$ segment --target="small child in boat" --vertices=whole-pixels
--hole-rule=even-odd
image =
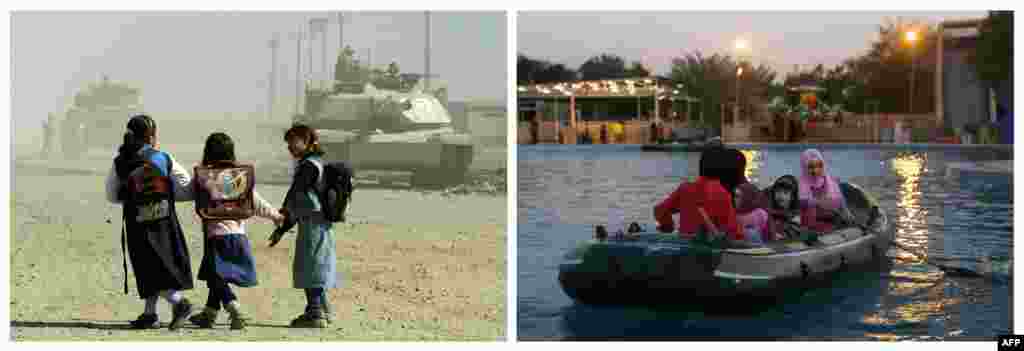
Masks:
[[[769,236],[769,214],[763,209],[761,192],[756,185],[749,183],[743,183],[736,187],[734,198],[737,216],[736,217],[738,226],[748,241],[753,244],[760,245],[773,238]]]
[[[797,178],[791,175],[784,175],[776,180],[768,192],[768,203],[767,212],[769,216],[769,232],[772,240],[781,240],[785,238],[785,231],[787,223],[800,224],[800,206],[797,200],[799,196],[798,193],[799,188]]]

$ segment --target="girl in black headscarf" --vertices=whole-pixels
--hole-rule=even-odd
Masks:
[[[173,306],[173,316],[169,328],[173,330],[180,328],[192,310],[192,306],[180,291],[192,289],[193,285],[189,254],[184,236],[173,202],[191,200],[190,176],[169,154],[158,149],[155,120],[145,115],[136,115],[129,120],[124,138],[106,181],[106,191],[108,202],[123,204],[123,216],[122,247],[126,246],[135,274],[137,289],[141,298],[145,301],[145,311],[130,325],[138,329],[160,328],[159,319],[156,310],[157,295],[162,296]],[[124,290],[128,291],[126,277]]]

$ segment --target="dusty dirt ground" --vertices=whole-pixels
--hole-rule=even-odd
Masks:
[[[347,223],[335,226],[341,287],[328,292],[337,317],[327,330],[289,329],[287,323],[304,309],[305,298],[300,290],[291,288],[292,232],[276,248],[268,248],[266,239],[273,225],[256,218],[248,226],[259,278],[258,287],[235,289],[244,309],[254,318],[246,331],[229,331],[224,312],[213,330],[199,330],[190,325],[174,333],[164,329],[143,331],[127,330],[127,322],[142,312],[142,302],[137,296],[129,262],[129,295],[124,295],[120,235],[120,207],[105,202],[102,185],[110,161],[90,160],[43,164],[22,153],[12,162],[11,231],[11,339],[59,341],[86,340],[147,341],[164,340],[503,340],[506,333],[506,200],[503,170],[477,166],[475,180],[457,190],[418,190],[393,184],[368,184],[358,187]],[[193,217],[192,203],[182,202],[177,207],[188,241],[195,275],[202,256],[201,232]],[[277,205],[287,189],[284,185],[260,184],[256,191]],[[198,153],[179,145],[167,147],[186,168],[198,159]],[[196,288],[184,293],[199,310],[208,292],[203,281],[196,280]],[[171,319],[170,306],[162,299],[157,309],[164,325]],[[504,160],[479,159],[503,167]]]

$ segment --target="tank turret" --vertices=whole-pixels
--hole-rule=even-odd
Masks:
[[[65,118],[61,123],[60,143],[65,154],[70,157],[77,157],[92,147],[100,147],[112,149],[121,143],[125,123],[132,115],[144,112],[142,101],[141,89],[128,83],[113,81],[104,75],[101,81],[89,84],[75,94],[71,106],[66,110]]]
[[[406,89],[380,89],[368,79],[358,79],[353,75],[349,75],[350,80],[315,85],[332,86],[331,90],[306,88],[306,113],[295,117],[295,122],[306,124],[319,131],[322,145],[327,149],[328,157],[351,162],[355,168],[412,172],[414,185],[441,185],[462,182],[473,156],[473,144],[469,135],[455,132],[445,101],[441,101],[436,94],[437,90],[425,93],[422,82],[411,86],[406,83],[398,84]]]

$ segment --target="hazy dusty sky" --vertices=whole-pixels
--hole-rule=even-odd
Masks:
[[[325,12],[151,12],[16,12],[12,14],[12,110],[16,128],[23,126],[37,127],[48,112],[54,111],[68,103],[78,88],[106,73],[114,80],[124,80],[136,83],[143,89],[143,98],[147,111],[166,112],[210,111],[264,112],[268,97],[268,77],[272,65],[268,42],[275,32],[281,34],[281,47],[278,52],[280,109],[290,112],[295,93],[296,41],[287,37],[314,16],[331,18],[327,40],[329,66],[333,67],[339,42],[336,15]],[[449,83],[450,99],[485,98],[502,100],[506,97],[507,45],[507,27],[505,12],[431,12],[432,51],[431,70]],[[396,59],[405,72],[422,72],[424,68],[425,17],[422,11],[400,12],[345,12],[344,36],[365,63],[366,48],[372,48],[373,63],[382,65]],[[315,40],[313,49],[314,67],[320,73],[322,44]],[[308,62],[303,48],[303,67]]]
[[[986,11],[968,12],[838,12],[753,12],[749,11],[731,12],[684,11],[634,12],[519,12],[517,20],[517,51],[526,55],[564,63],[575,69],[589,57],[605,52],[620,55],[629,61],[640,60],[660,74],[668,72],[672,58],[698,50],[707,56],[717,52],[733,55],[735,38],[743,38],[751,45],[753,62],[771,65],[780,73],[792,71],[795,64],[838,64],[844,59],[864,52],[877,34],[877,29],[886,16],[927,21],[934,24],[944,19],[986,16]]]

